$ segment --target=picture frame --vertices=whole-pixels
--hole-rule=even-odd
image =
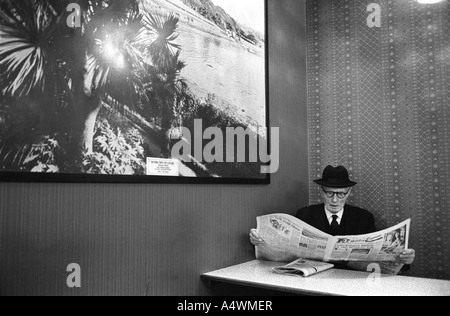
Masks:
[[[268,55],[267,0],[234,1],[230,0],[126,0],[54,0],[24,1],[2,0],[0,20],[0,182],[109,183],[250,184],[270,184],[270,173],[262,171],[269,165],[270,141],[268,98]]]

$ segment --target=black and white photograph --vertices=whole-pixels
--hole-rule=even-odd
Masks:
[[[398,297],[450,296],[450,0],[0,0],[0,296],[146,296],[144,313],[197,314],[256,312],[284,315],[298,311],[304,298],[381,296]],[[298,261],[314,260],[327,267],[301,278],[275,273],[274,268]],[[336,313],[336,305],[328,304],[323,306]],[[405,305],[393,304],[404,313]]]
[[[268,145],[267,136],[268,118],[267,114],[266,11],[265,0],[238,1],[234,0],[147,0],[101,1],[41,0],[1,1],[0,85],[0,174],[4,179],[21,181],[132,182],[176,181],[191,182],[268,182],[268,175],[261,172],[262,160],[249,158],[259,150],[253,143]],[[230,146],[226,129],[235,129],[238,133]],[[239,137],[246,143],[241,147]],[[213,133],[204,133],[213,127]]]

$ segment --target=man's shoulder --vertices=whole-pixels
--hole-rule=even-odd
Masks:
[[[347,226],[348,230],[345,234],[354,235],[371,233],[376,231],[374,216],[371,212],[365,209],[358,207],[350,205],[345,205],[344,216],[345,225]]]
[[[297,218],[308,217],[310,216],[319,210],[324,210],[324,204],[318,204],[314,205],[310,205],[302,208],[297,211]]]
[[[366,209],[359,207],[351,205],[346,204],[344,208],[345,210],[345,212],[347,212],[353,215],[357,215],[363,217],[373,217],[373,214],[369,211]]]

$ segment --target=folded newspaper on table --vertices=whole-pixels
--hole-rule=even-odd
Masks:
[[[280,274],[285,274],[305,277],[327,270],[333,268],[335,264],[320,261],[304,259],[300,258],[286,265],[272,268],[273,271]]]
[[[323,232],[293,216],[286,214],[271,214],[257,218],[257,229],[260,236],[265,242],[256,247],[256,258],[281,262],[291,262],[299,258],[330,262],[347,261],[347,266],[364,272],[371,263],[378,263],[383,274],[398,274],[404,264],[396,262],[396,258],[403,250],[408,248],[409,233],[411,220],[409,219],[389,228],[369,234],[346,236],[332,236]]]

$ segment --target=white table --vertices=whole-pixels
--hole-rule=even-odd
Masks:
[[[359,296],[450,296],[450,281],[443,280],[400,276],[381,275],[379,278],[373,278],[369,272],[364,272],[344,270],[334,268],[308,277],[303,277],[283,275],[277,274],[272,272],[271,268],[279,265],[281,263],[256,260],[249,262],[218,270],[202,274],[201,279],[212,283],[217,282],[281,291],[293,294],[308,295]]]

